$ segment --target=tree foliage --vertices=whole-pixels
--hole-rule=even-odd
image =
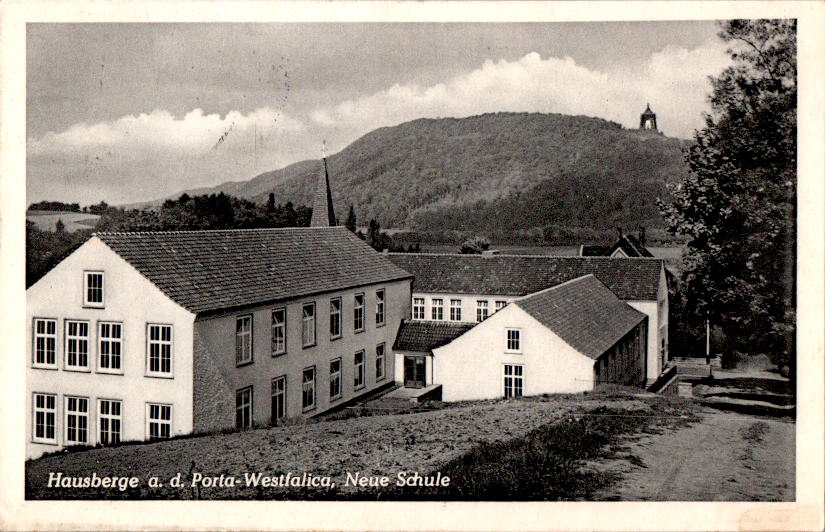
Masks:
[[[690,172],[673,192],[672,202],[661,206],[670,231],[688,238],[683,266],[684,311],[698,320],[708,319],[722,327],[737,349],[751,353],[766,352],[778,363],[792,364],[794,349],[795,313],[795,210],[797,177],[796,170],[796,26],[793,20],[732,20],[721,24],[720,37],[731,45],[729,51],[733,64],[712,80],[711,110],[687,155]]]
[[[484,251],[490,248],[490,242],[485,236],[475,236],[462,242],[459,248],[459,254],[480,254]]]

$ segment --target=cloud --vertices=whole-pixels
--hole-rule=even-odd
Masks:
[[[479,69],[457,76],[446,82],[430,86],[396,85],[376,93],[315,110],[311,115],[312,120],[323,127],[371,129],[422,117],[453,116],[458,117],[497,111],[549,112],[595,116],[616,121],[633,128],[646,102],[650,102],[657,113],[663,130],[673,136],[690,137],[694,128],[701,127],[706,96],[711,88],[706,76],[718,74],[729,62],[722,45],[708,44],[692,50],[670,46],[653,55],[638,71],[602,72],[586,68],[570,58],[542,57],[534,51],[514,61],[486,61]]]
[[[30,200],[53,199],[91,203],[104,199],[112,204],[158,198],[186,189],[251,178],[259,173],[319,155],[321,140],[325,138],[332,153],[375,128],[424,117],[459,117],[491,112],[547,112],[600,117],[635,128],[646,101],[658,115],[658,125],[667,135],[688,138],[702,125],[702,113],[708,110],[706,98],[711,89],[707,76],[716,75],[730,63],[723,43],[711,43],[692,49],[669,46],[655,53],[635,70],[596,70],[577,63],[569,57],[545,57],[533,52],[514,60],[487,60],[478,68],[431,85],[401,84],[332,105],[303,109],[290,109],[290,114],[266,106],[246,113],[232,110],[223,116],[194,109],[179,117],[162,109],[103,122],[75,124],[66,130],[28,139],[28,193]]]

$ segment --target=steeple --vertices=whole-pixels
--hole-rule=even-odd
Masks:
[[[319,178],[313,203],[313,210],[311,220],[310,227],[329,227],[337,225],[334,213],[326,157],[323,157],[324,170],[322,174],[319,174]]]
[[[639,129],[658,131],[656,119],[656,115],[651,109],[649,103],[647,103],[646,109],[640,116],[640,122]]]

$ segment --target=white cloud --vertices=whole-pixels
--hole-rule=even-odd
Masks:
[[[692,50],[670,46],[653,55],[638,72],[600,72],[578,65],[570,58],[542,58],[534,51],[514,61],[487,61],[478,69],[433,86],[395,85],[386,90],[313,111],[311,118],[318,124],[326,127],[353,128],[364,132],[379,126],[390,125],[421,117],[452,116],[467,116],[486,112],[509,111],[551,112],[595,116],[617,121],[628,127],[635,127],[639,115],[648,101],[658,114],[663,130],[670,135],[690,137],[693,129],[701,126],[701,113],[706,110],[705,100],[710,87],[706,77],[719,73],[729,61],[722,45],[709,44]]]

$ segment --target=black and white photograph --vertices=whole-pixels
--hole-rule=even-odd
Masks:
[[[16,76],[4,75],[4,158],[3,180],[4,268],[4,325],[15,334],[3,356],[16,420],[3,439],[19,500],[5,502],[6,528],[313,529],[457,529],[816,530],[822,527],[822,144],[805,144],[822,137],[822,43],[809,44],[823,17],[822,4],[789,1],[787,9],[722,9],[669,14],[665,2],[628,3],[628,16],[597,15],[600,3],[616,14],[622,3],[590,2],[582,16],[560,16],[550,4],[536,3],[536,19],[508,14],[508,3],[482,4],[485,21],[466,3],[307,3],[300,18],[280,3],[232,14],[233,3],[203,2],[203,16],[126,9],[119,18],[115,2],[67,17],[9,16],[5,23],[18,47]],[[311,501],[313,512],[293,521],[232,519],[235,501],[267,502],[258,518]],[[112,514],[49,516],[45,509],[65,501],[110,502]],[[673,503],[645,524],[623,515],[633,503]],[[553,508],[587,512],[597,502],[600,514],[566,525]],[[177,514],[155,516],[154,501],[174,503]],[[467,516],[468,502],[487,520]]]

